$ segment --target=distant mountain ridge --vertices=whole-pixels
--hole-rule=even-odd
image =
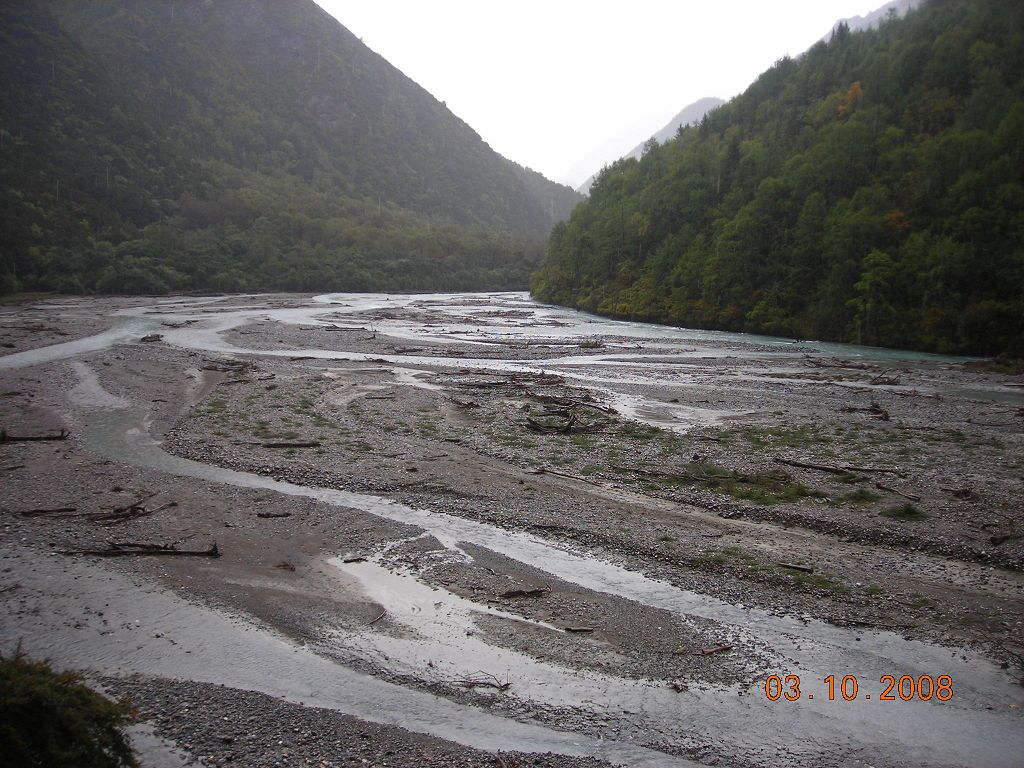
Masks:
[[[924,0],[891,0],[886,4],[864,16],[856,16],[842,19],[836,22],[829,31],[820,40],[826,42],[833,36],[840,25],[844,23],[850,32],[862,31],[875,28],[892,14],[901,19],[911,10],[921,5]]]
[[[374,52],[310,0],[229,0],[165,3],[158,0],[21,0],[0,5],[0,200],[7,218],[0,236],[0,288],[83,290],[252,289],[418,289],[523,287],[548,232],[581,199],[576,193],[502,157],[441,103]]]
[[[725,103],[723,99],[715,97],[705,97],[686,106],[662,127],[650,137],[660,144],[669,140],[674,137],[680,128],[699,122],[707,112]],[[649,139],[637,145],[622,158],[640,158]],[[591,186],[599,173],[595,173],[575,190],[582,194],[588,194]]]

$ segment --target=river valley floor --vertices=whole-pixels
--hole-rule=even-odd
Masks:
[[[133,701],[145,723],[139,737],[144,765],[719,766],[1016,766],[1024,752],[1024,377],[993,372],[971,360],[610,321],[532,302],[524,293],[393,296],[354,294],[48,300],[0,308],[0,605],[0,647],[85,670],[94,684]]]

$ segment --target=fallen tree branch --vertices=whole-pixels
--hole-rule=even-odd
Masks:
[[[537,475],[547,474],[565,478],[592,485],[599,487],[603,487],[604,484],[581,477],[561,472],[544,467],[540,467],[532,470],[527,470],[527,473]]]
[[[558,410],[549,410],[541,416],[550,419],[564,419],[564,423],[550,422],[543,422],[530,416],[526,417],[525,426],[532,431],[545,434],[593,433],[603,431],[608,420],[585,422],[580,420],[573,406]]]
[[[541,597],[550,592],[550,588],[546,586],[544,587],[521,589],[512,589],[497,595],[502,598],[531,597]]]
[[[240,372],[252,367],[251,363],[243,361],[225,360],[221,361],[208,361],[206,365],[201,366],[201,370],[219,372]]]
[[[845,406],[839,409],[842,412],[850,413],[855,412],[864,412],[872,414],[873,417],[885,421],[890,421],[890,415],[888,411],[872,400],[871,405],[867,407]]]
[[[617,411],[610,407],[604,406],[586,399],[580,399],[564,396],[548,395],[527,390],[526,394],[539,402],[562,406],[568,408],[582,407],[589,408],[611,415],[617,415]]]
[[[898,385],[900,381],[899,379],[891,377],[886,377],[885,374],[889,372],[889,369],[885,369],[869,381],[870,385]]]
[[[805,573],[812,574],[814,571],[813,567],[804,566],[792,563],[779,563],[780,567]]]
[[[895,488],[885,485],[880,482],[875,482],[875,486],[877,489],[889,492],[906,499],[917,502],[921,501],[921,497],[915,494],[903,492]]]
[[[115,508],[109,512],[92,513],[85,516],[90,520],[105,525],[115,525],[129,520],[148,516],[158,511],[171,507],[177,506],[177,502],[170,502],[149,511],[143,506],[143,502],[155,496],[158,492],[151,492],[126,505]]]
[[[77,507],[60,507],[58,508],[38,508],[26,510],[20,510],[16,513],[24,517],[32,517],[52,515],[57,516],[72,516],[67,513],[76,513]]]
[[[131,520],[149,516],[159,511],[177,506],[177,502],[169,502],[151,510],[141,506],[132,506],[122,510],[116,510],[110,513],[100,513],[87,516],[91,520],[109,526],[116,525]]]
[[[104,550],[75,550],[63,552],[62,554],[77,554],[106,557],[133,556],[196,556],[217,558],[222,555],[215,541],[207,550],[179,550],[173,544],[163,545],[131,542],[125,543],[110,542],[108,548]]]
[[[470,689],[480,687],[486,687],[495,689],[502,692],[506,691],[511,686],[511,682],[507,680],[503,682],[496,676],[488,673],[479,673],[482,677],[454,681],[458,684]]]
[[[687,482],[699,482],[703,480],[714,479],[735,479],[731,476],[718,474],[708,474],[704,479],[691,474],[672,473],[655,470],[649,470],[638,467],[629,467],[615,464],[611,464],[610,467],[620,472],[627,472],[636,474],[647,477],[668,479],[671,480],[679,480]]]
[[[15,442],[42,441],[59,441],[68,439],[70,432],[62,428],[59,433],[55,435],[25,436],[16,436],[8,434],[6,429],[0,429],[0,443]]]
[[[369,627],[374,624],[378,621],[385,617],[387,612],[385,608],[376,618],[371,620],[368,624]]]
[[[892,474],[902,477],[906,477],[906,473],[899,470],[879,467],[866,467],[850,465],[833,465],[789,459],[779,456],[773,457],[776,462],[795,467],[815,470],[837,474],[846,474],[854,472],[858,472]]]

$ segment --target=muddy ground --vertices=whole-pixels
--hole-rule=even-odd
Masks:
[[[990,659],[1010,678],[1024,676],[1024,516],[1020,504],[1024,465],[1024,379],[945,359],[876,359],[726,337],[667,345],[660,336],[543,333],[562,321],[535,315],[528,305],[483,311],[469,298],[460,312],[426,305],[358,310],[338,304],[338,315],[289,323],[254,315],[218,334],[222,348],[185,343],[190,329],[239,308],[302,309],[308,297],[274,296],[161,306],[156,325],[113,346],[39,364],[0,365],[2,546],[18,567],[0,567],[5,639],[17,637],[19,622],[47,612],[47,595],[19,584],[25,554],[92,561],[237,615],[360,672],[507,716],[599,738],[620,737],[704,764],[772,765],[771,750],[738,752],[696,732],[669,744],[589,709],[516,697],[516,670],[480,670],[478,678],[454,677],[371,649],[416,636],[388,602],[329,559],[370,562],[502,615],[476,614],[468,634],[479,633],[488,644],[562,669],[589,671],[676,691],[728,687],[754,697],[778,666],[777,650],[751,632],[595,590],[482,546],[441,541],[416,526],[314,499],[175,476],[110,457],[83,436],[115,399],[144,413],[144,427],[168,454],[300,485],[356,492],[521,533],[733,606],[868,632],[882,630]],[[159,734],[207,765],[585,765],[583,758],[487,752],[313,706],[161,676],[104,677],[113,693],[131,696]],[[91,335],[116,324],[116,310],[155,306],[155,300],[58,300],[0,309],[0,342],[8,355]],[[73,552],[108,549],[110,542],[154,544],[201,552],[215,542],[220,556],[122,556],[99,559]],[[67,439],[27,441],[9,439],[60,435]],[[318,359],[309,350],[349,353]]]

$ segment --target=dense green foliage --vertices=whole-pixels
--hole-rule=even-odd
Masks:
[[[702,327],[953,352],[1024,354],[1024,4],[984,0],[935,0],[903,19],[890,18],[879,29],[851,34],[844,28],[797,59],[781,59],[743,93],[664,146],[650,145],[642,158],[622,160],[604,172],[568,222],[555,226],[545,261],[531,282],[537,298],[615,316]]]
[[[130,747],[120,728],[129,722],[132,712],[126,704],[112,702],[80,683],[80,675],[69,672],[56,673],[46,662],[30,662],[19,654],[11,658],[0,658],[0,751],[5,765],[46,768],[128,768],[137,764]]]
[[[124,292],[161,292],[169,289],[422,290],[524,287],[554,223],[566,217],[579,196],[496,154],[472,129],[308,0],[219,0],[215,3],[138,0],[20,0],[0,5],[0,289]]]

